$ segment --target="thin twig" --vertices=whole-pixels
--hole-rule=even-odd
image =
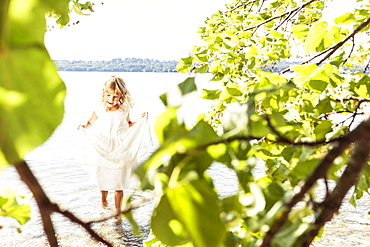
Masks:
[[[308,5],[314,2],[319,0],[310,0],[310,1],[305,3],[300,6],[293,9],[280,15],[272,17],[254,26],[246,28],[247,29],[242,30],[243,32],[246,31],[253,29],[257,29],[261,26],[276,19],[283,17],[292,13],[303,8]]]
[[[368,19],[360,25],[349,35],[343,40],[336,45],[332,47],[331,47],[330,51],[322,60],[317,63],[317,65],[319,65],[325,61],[328,58],[337,50],[342,46],[350,39],[352,38],[359,32],[370,24],[370,18]]]
[[[280,24],[279,22],[279,26],[278,24],[274,29],[276,32],[278,29],[278,28],[290,19],[291,19],[300,12],[303,7],[301,7],[301,8],[294,12],[289,13],[289,14]]]
[[[367,73],[366,72],[370,65],[370,58],[364,69],[363,73]]]
[[[354,38],[355,35],[370,24],[370,18],[369,18],[355,29],[353,32],[340,42],[333,46],[321,52],[308,60],[301,63],[299,64],[301,65],[309,63],[311,61],[316,58],[328,53],[325,57],[315,64],[319,66],[321,64],[327,59],[336,51],[346,43],[349,39]],[[283,74],[291,70],[288,68],[280,72],[280,74]]]
[[[342,63],[344,66],[345,64],[351,56],[354,50],[355,45],[355,41],[353,36],[352,39],[351,37],[352,43],[351,50],[347,57]]]

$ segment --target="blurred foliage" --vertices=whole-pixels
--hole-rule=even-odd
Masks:
[[[46,30],[46,16],[53,16],[58,18],[58,23],[63,26],[70,20],[68,16],[72,8],[76,10],[91,9],[91,3],[82,4],[77,1],[61,0],[57,1],[47,0],[24,1],[20,0],[5,0],[0,2],[0,137],[0,170],[7,165],[24,159],[24,155],[47,140],[62,120],[64,112],[63,108],[64,104],[65,86],[58,74],[56,68],[47,51],[44,44],[44,34]],[[10,193],[1,194],[1,215],[13,217],[23,224],[29,219],[30,212],[29,205],[16,205],[16,197]]]
[[[0,196],[0,216],[11,217],[17,220],[21,226],[22,225],[25,224],[30,218],[30,204],[32,197],[32,195],[19,195],[16,191],[12,191],[9,189],[5,189]],[[0,224],[0,228],[2,227]]]
[[[274,231],[276,222],[284,221],[267,246],[302,246],[308,232],[315,228],[315,218],[325,207],[325,185],[320,195],[315,188],[319,185],[319,181],[293,206],[287,203],[292,199],[296,191],[315,170],[328,152],[334,147],[333,143],[356,127],[355,116],[365,116],[370,98],[369,78],[366,72],[370,59],[368,28],[370,21],[370,7],[367,1],[358,1],[357,6],[345,14],[337,17],[327,6],[331,1],[312,0],[308,1],[289,0],[253,1],[241,0],[226,5],[224,9],[207,18],[204,26],[199,28],[203,44],[194,47],[189,57],[181,59],[176,70],[193,74],[209,72],[213,74],[212,80],[203,88],[181,91],[184,98],[190,92],[200,91],[203,98],[214,102],[212,110],[200,116],[195,126],[187,126],[178,119],[177,112],[180,106],[171,104],[165,94],[160,97],[168,109],[156,119],[155,130],[161,146],[137,169],[144,189],[155,189],[159,196],[151,221],[152,232],[144,246],[259,246],[269,231]],[[220,196],[207,170],[214,163],[222,164],[235,174],[239,185],[238,192],[224,197]],[[331,165],[327,172],[317,176],[329,180],[336,185],[350,157],[351,145]],[[352,204],[370,189],[369,165],[366,165],[355,188],[351,201]],[[279,72],[265,70],[283,61],[287,61],[287,67]],[[335,16],[326,22],[322,17],[323,9]],[[265,174],[256,174],[256,167],[265,165]],[[187,79],[179,88],[194,84],[194,79]]]

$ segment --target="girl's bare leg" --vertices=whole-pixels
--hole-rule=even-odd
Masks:
[[[103,208],[106,208],[108,205],[107,199],[108,191],[101,191],[102,205]]]
[[[123,196],[124,195],[123,190],[116,190],[115,193],[115,203],[116,213],[119,214],[117,213],[121,212],[121,208],[122,204]]]

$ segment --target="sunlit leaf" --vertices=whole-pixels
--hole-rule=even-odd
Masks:
[[[25,154],[46,140],[60,123],[63,117],[63,103],[65,92],[65,87],[57,72],[55,67],[49,56],[44,44],[45,20],[45,15],[51,8],[47,4],[36,1],[11,1],[8,9],[6,4],[3,10],[7,13],[8,22],[1,22],[0,30],[4,31],[0,37],[1,52],[0,57],[0,137],[0,149],[9,164],[23,158]],[[26,16],[28,21],[20,21]],[[63,1],[66,6],[68,1]],[[5,165],[3,160],[1,166]]]
[[[334,20],[336,24],[342,24],[340,23],[347,24],[353,22],[357,21],[356,20],[355,16],[351,13],[348,12],[346,13],[341,16],[334,19]]]
[[[307,25],[301,24],[300,25],[296,25],[292,26],[291,30],[295,37],[295,38],[300,39],[306,37],[309,30],[309,27]]]
[[[153,232],[161,241],[163,243],[167,245],[172,246],[183,244],[190,241],[186,239],[185,232],[183,228],[182,223],[178,221],[176,216],[170,204],[166,195],[163,195],[161,198],[159,203],[154,210],[152,215],[151,226]]]
[[[305,46],[306,52],[317,52],[321,51],[325,49],[324,41],[327,31],[326,26],[327,28],[327,23],[323,22],[318,22],[313,24],[307,35],[307,40],[306,38]]]
[[[196,91],[197,88],[195,82],[195,78],[193,77],[189,77],[182,82],[183,83],[178,84],[178,86],[181,91],[182,95],[185,95],[190,93]]]
[[[193,58],[189,56],[190,57],[180,59],[180,61],[178,65],[177,66],[176,70],[180,72],[188,72],[193,62]]]
[[[303,178],[309,174],[315,169],[318,164],[319,160],[313,159],[311,160],[303,160],[298,163],[290,173],[290,177],[291,181],[294,186],[300,182]]]
[[[305,223],[303,223],[301,219],[297,219],[295,222],[283,228],[283,230],[278,233],[274,239],[272,245],[277,247],[281,247],[294,246],[293,244],[297,241],[297,239],[301,237],[304,232],[308,230],[310,226],[309,224]],[[299,242],[296,246],[298,246]]]
[[[202,92],[201,98],[202,96],[202,98],[211,100],[219,98],[221,91],[219,90],[209,90],[203,89]]]
[[[327,120],[325,121],[321,121],[316,127],[314,131],[317,140],[323,140],[325,139],[325,135],[332,130],[332,125],[333,125],[331,121]]]
[[[225,235],[225,226],[221,220],[220,215],[220,210],[216,193],[205,180],[196,180],[184,184],[181,186],[174,188],[170,188],[167,190],[167,194],[170,204],[174,211],[177,217],[184,226],[187,232],[195,246],[222,246],[223,239]]]
[[[16,191],[12,191],[8,189],[6,189],[0,196],[0,216],[11,217],[15,219],[22,225],[29,221],[31,218],[31,213],[30,204],[32,196],[31,195],[25,196],[20,196]]]

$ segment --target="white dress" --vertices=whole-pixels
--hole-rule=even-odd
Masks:
[[[131,128],[128,124],[127,117],[130,111],[106,111],[103,107],[99,107],[95,112],[98,118],[90,128],[80,128],[79,133],[79,148],[77,156],[77,162],[81,164],[88,173],[90,177],[90,181],[97,185],[99,190],[121,190],[138,187],[139,181],[134,171],[138,164],[139,159],[145,155],[153,144],[148,118],[148,114],[144,117],[139,119]]]

